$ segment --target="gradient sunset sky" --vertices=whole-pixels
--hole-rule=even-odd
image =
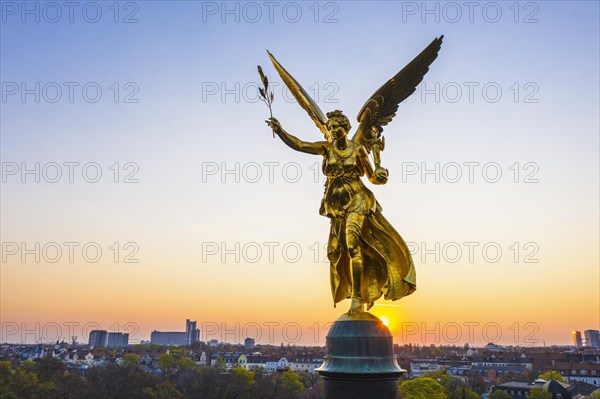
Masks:
[[[199,322],[202,338],[237,341],[260,332],[259,343],[323,344],[328,324],[348,309],[347,301],[333,308],[325,251],[330,221],[317,213],[323,189],[319,157],[296,153],[274,138],[265,123],[269,110],[255,98],[259,63],[275,86],[274,114],[289,132],[309,141],[323,138],[304,111],[286,93],[264,50],[269,49],[326,111],[343,109],[356,128],[355,115],[371,94],[440,34],[445,36],[440,54],[418,91],[401,106],[395,119],[384,131],[386,146],[381,162],[390,172],[389,184],[372,188],[387,218],[414,250],[418,290],[397,302],[379,301],[372,312],[389,319],[397,343],[480,345],[492,340],[505,344],[571,344],[571,331],[600,328],[599,215],[599,3],[595,1],[476,2],[472,9],[459,2],[275,2],[271,9],[262,2],[147,1],[79,3],[72,9],[60,1],[54,9],[43,2],[3,2],[0,30],[2,98],[0,120],[2,157],[0,306],[3,342],[47,341],[58,335],[69,339],[68,324],[83,343],[90,326],[131,332],[132,341],[148,339],[152,330],[183,331],[186,317]],[[22,169],[33,169],[39,164],[39,183]],[[72,263],[66,243],[75,243]],[[98,262],[93,251],[102,249]],[[75,172],[69,182],[69,164]]]

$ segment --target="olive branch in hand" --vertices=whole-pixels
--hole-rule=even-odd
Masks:
[[[272,91],[270,93],[268,90],[268,79],[264,73],[260,65],[258,65],[258,70],[261,80],[263,84],[263,88],[259,87],[259,93],[262,101],[268,106],[270,114],[271,119],[273,119],[272,108],[272,104],[274,100],[274,95]],[[272,126],[273,134],[273,139],[275,136],[274,129]]]

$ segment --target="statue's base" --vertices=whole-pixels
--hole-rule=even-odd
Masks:
[[[336,320],[328,333],[326,341],[327,352],[323,365],[316,370],[324,379],[326,399],[398,399],[398,380],[405,370],[400,369],[393,352],[393,337],[390,331],[378,317],[366,312],[357,315],[349,316],[345,314]]]

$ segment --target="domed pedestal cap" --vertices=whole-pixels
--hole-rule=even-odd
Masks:
[[[351,399],[356,398],[397,399],[398,380],[404,371],[399,366],[393,353],[393,337],[390,331],[379,318],[367,312],[363,312],[356,315],[349,316],[344,314],[334,322],[327,336],[326,343],[327,353],[323,365],[316,370],[325,380],[326,399]]]

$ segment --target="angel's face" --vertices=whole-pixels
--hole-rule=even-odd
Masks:
[[[333,140],[337,140],[341,138],[347,134],[347,130],[345,129],[344,125],[340,123],[340,121],[334,118],[335,119],[329,119],[327,123],[328,129],[330,133]]]

